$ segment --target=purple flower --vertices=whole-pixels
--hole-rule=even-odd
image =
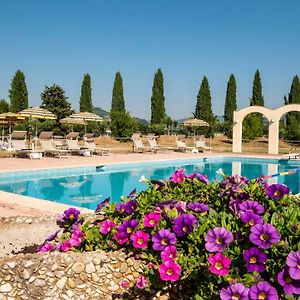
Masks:
[[[126,236],[130,236],[133,233],[135,229],[138,225],[138,220],[134,219],[130,220],[125,220],[120,226],[119,224],[118,231],[120,233],[124,233],[128,235]]]
[[[159,189],[163,187],[165,184],[164,182],[156,180],[150,180],[150,183],[154,185]]]
[[[165,248],[161,253],[161,257],[163,261],[170,260],[175,260],[177,256],[177,253],[176,246],[170,245],[172,246],[169,246],[165,247]]]
[[[234,283],[236,284],[232,284],[228,287],[221,290],[220,297],[222,300],[247,300],[249,299],[248,295],[249,293],[249,289],[244,286],[243,284],[239,283]]]
[[[53,244],[49,243],[44,243],[43,245],[39,246],[37,250],[39,251],[37,252],[44,253],[49,252],[53,250],[54,250],[54,248]]]
[[[227,247],[233,240],[233,236],[231,232],[225,228],[221,227],[217,227],[209,230],[205,237],[206,244],[205,245],[206,250],[210,252],[223,252]]]
[[[136,192],[136,188],[135,188],[129,193],[130,194],[126,197],[132,199],[136,197],[137,196]]]
[[[147,233],[141,230],[138,231],[132,234],[130,238],[133,242],[133,247],[136,248],[147,248],[148,246],[148,241],[150,237],[151,236]]]
[[[266,267],[265,268],[265,263],[267,259],[267,257],[265,253],[261,252],[258,248],[253,247],[249,249],[248,249],[243,252],[243,257],[246,263],[246,267],[249,272],[256,272],[260,273],[265,271]]]
[[[128,240],[128,236],[127,233],[123,232],[117,232],[113,237],[119,245],[125,244]]]
[[[248,210],[240,213],[240,219],[241,219],[243,223],[247,224],[251,227],[257,224],[263,224],[263,218],[249,210]]]
[[[170,181],[176,183],[182,183],[185,179],[186,178],[185,174],[185,170],[183,169],[179,169],[177,170],[176,170],[170,178]]]
[[[275,288],[265,281],[262,281],[254,285],[250,288],[249,295],[251,300],[261,300],[259,299],[266,300],[277,300],[279,299],[278,294]]]
[[[252,201],[248,200],[243,202],[239,205],[239,210],[241,211],[245,211],[249,210],[258,215],[263,214],[265,210],[263,206],[259,203],[256,201]]]
[[[140,289],[145,289],[148,285],[148,280],[145,276],[141,275],[137,280],[136,282],[136,286]]]
[[[190,202],[189,204],[188,202],[187,208],[197,213],[199,213],[204,212],[209,210],[209,206],[199,202]]]
[[[110,197],[107,197],[107,198],[103,200],[103,201],[98,204],[97,205],[96,210],[95,208],[95,213],[100,213],[102,211],[103,207],[109,206],[108,205],[110,201]]]
[[[249,180],[245,177],[237,175],[233,175],[235,176],[229,176],[222,180],[220,184],[220,187],[225,190],[221,193],[221,196],[226,195],[231,195],[235,193],[240,192],[241,194],[242,190],[241,188],[244,184],[248,183]]]
[[[197,227],[198,222],[195,216],[191,214],[182,214],[178,216],[174,221],[173,231],[175,232],[178,237],[181,237],[187,234],[188,234],[192,233],[195,227],[196,225]]]
[[[70,244],[70,240],[67,240],[63,241],[60,247],[60,251],[64,252],[69,251],[72,247],[71,242]]]
[[[284,289],[285,293],[288,295],[297,294],[295,295],[300,295],[300,280],[296,280],[292,278],[291,277],[289,273],[289,267],[284,267],[284,269],[282,271],[278,273],[277,278],[277,279],[279,283]]]
[[[161,229],[152,237],[153,247],[154,250],[158,250],[159,251],[164,250],[167,246],[171,245],[175,245],[177,241],[176,236],[175,234],[171,232],[167,229]]]
[[[180,265],[170,260],[164,262],[160,265],[158,270],[160,274],[160,278],[164,281],[170,281],[175,282],[173,281],[178,281],[180,277],[181,269]]]
[[[277,244],[280,240],[281,236],[277,231],[275,227],[270,224],[257,224],[253,226],[252,226],[250,231],[251,231],[249,238],[252,243],[264,249],[266,249],[270,248],[273,244]]]
[[[197,179],[201,182],[207,184],[209,183],[209,181],[206,175],[196,172],[194,173],[193,173],[189,175],[188,174],[188,178],[193,179]]]
[[[168,200],[161,202],[157,204],[158,207],[164,210],[170,210],[174,208],[180,213],[186,212],[186,203],[185,201],[171,200]]]
[[[293,252],[289,253],[288,258],[287,256],[286,264],[290,267],[289,271],[290,277],[296,280],[300,280],[300,250],[296,251],[298,252]]]
[[[266,191],[266,195],[270,197],[270,198],[279,199],[283,198],[284,195],[289,194],[289,188],[287,186],[279,184],[273,184],[269,186],[268,187]]]
[[[100,231],[100,233],[104,234],[108,234],[112,229],[113,228],[114,228],[116,224],[115,223],[113,220],[107,220],[103,222],[102,221],[101,227],[99,231]]]
[[[123,213],[128,214],[128,215],[134,212],[137,208],[137,202],[134,200],[129,200],[131,201],[120,203],[119,202],[116,206],[117,211]]]
[[[80,213],[80,211],[74,208],[70,208],[66,210],[65,210],[63,215],[59,216],[57,219],[57,221],[62,223],[69,222],[75,222],[77,220]]]

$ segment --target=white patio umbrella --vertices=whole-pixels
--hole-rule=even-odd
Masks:
[[[195,135],[195,129],[198,127],[206,127],[210,125],[205,121],[200,119],[194,118],[191,119],[189,119],[183,122],[182,125],[188,127],[192,127],[194,130],[194,137]]]

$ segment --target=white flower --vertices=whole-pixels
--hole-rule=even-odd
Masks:
[[[222,168],[220,168],[215,172],[218,174],[224,177],[225,177],[225,175]]]
[[[148,178],[147,180],[146,177],[143,175],[142,175],[139,180],[139,182],[148,182]]]

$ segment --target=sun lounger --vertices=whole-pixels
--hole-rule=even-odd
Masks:
[[[109,155],[110,153],[110,148],[97,147],[94,141],[95,140],[85,140],[85,142],[84,144],[86,148],[91,150],[93,152],[91,153],[99,154],[103,156],[105,155]]]
[[[191,151],[195,148],[193,147],[188,147],[185,142],[180,140],[176,140],[177,151],[186,152],[187,150],[191,150]]]
[[[156,136],[150,135],[148,137],[147,135],[147,140],[149,144],[150,148],[152,152],[156,153],[156,152],[161,150],[162,151],[175,150],[175,148],[173,147],[167,147],[158,145],[157,141],[155,137]]]
[[[41,159],[43,155],[43,151],[39,150],[35,150],[31,149],[28,148],[26,139],[11,139],[11,150],[15,152],[18,157],[21,157],[33,159]],[[11,136],[14,137],[19,136],[18,134],[15,134]],[[25,131],[24,138],[26,134],[26,132]],[[20,136],[22,135],[20,132]]]
[[[66,139],[66,143],[69,151],[73,154],[76,154],[86,156],[91,156],[92,154],[92,149],[87,148],[80,145],[79,146],[78,140],[74,139]]]
[[[205,145],[205,141],[204,139],[200,139],[196,141],[196,149],[198,149],[198,151],[206,152],[207,151],[211,152],[212,149],[213,148]]]
[[[133,151],[140,152],[140,153],[144,152],[145,148],[145,147],[139,135],[134,134],[132,137],[133,145]]]
[[[282,155],[282,158],[285,159],[285,158],[290,159],[295,159],[300,158],[300,152],[296,153],[290,153]]]
[[[70,151],[68,150],[60,149],[56,148],[56,147],[52,140],[51,139],[49,140],[39,140],[41,146],[46,156],[47,155],[48,155],[60,158],[68,158],[70,153]]]

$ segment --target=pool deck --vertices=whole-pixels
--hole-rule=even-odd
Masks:
[[[244,154],[240,155],[228,153],[191,153],[171,152],[169,153],[141,153],[119,154],[111,154],[108,156],[98,156],[86,157],[72,156],[68,158],[47,158],[37,159],[7,158],[0,159],[0,172],[15,171],[24,171],[44,169],[55,168],[78,167],[99,165],[115,163],[138,162],[155,161],[162,161],[178,159],[184,159],[205,157],[214,156],[235,156],[269,158],[280,158],[280,155],[275,156],[265,155],[250,155]],[[69,206],[62,204],[60,204],[49,201],[28,197],[0,191],[0,217],[23,216],[35,216],[56,215],[61,213]],[[91,212],[90,210],[79,208],[83,212]]]

